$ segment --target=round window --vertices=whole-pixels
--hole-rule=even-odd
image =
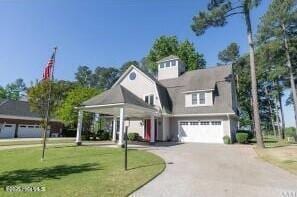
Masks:
[[[133,72],[132,73],[131,72],[129,76],[130,80],[134,80],[136,78],[136,74],[137,73]]]

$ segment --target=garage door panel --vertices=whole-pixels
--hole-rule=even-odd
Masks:
[[[179,122],[179,138],[181,142],[193,142],[212,143],[223,143],[223,133],[221,121],[181,121],[183,122]]]
[[[23,138],[38,138],[42,137],[42,128],[41,128],[37,125],[20,125],[18,131],[18,137]]]
[[[3,124],[5,125],[0,125],[0,138],[14,138],[15,132],[15,125],[13,124]]]

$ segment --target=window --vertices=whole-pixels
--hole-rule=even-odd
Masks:
[[[199,125],[199,122],[190,122],[190,125]]]
[[[154,95],[152,94],[153,95],[149,95],[145,96],[145,103],[152,105],[154,105]]]
[[[201,121],[201,123],[199,124],[204,125],[209,125],[209,121]]]
[[[149,98],[150,102],[149,104],[152,105],[154,105],[154,95],[150,95],[150,100]]]
[[[166,67],[170,67],[170,62],[168,62],[170,61],[166,62]]]
[[[28,126],[28,128],[34,128],[34,126]]]
[[[130,80],[134,80],[136,77],[136,73],[135,72],[131,72],[129,76]]]
[[[5,127],[12,127],[12,125],[5,125]]]
[[[204,93],[199,93],[199,104],[205,104],[205,93],[203,92]]]
[[[221,121],[212,121],[211,124],[214,125],[221,125]]]
[[[180,122],[180,125],[188,125],[188,122]]]
[[[196,105],[197,103],[197,93],[193,93],[192,96],[192,105]]]
[[[171,65],[174,66],[176,66],[176,61],[174,60],[175,61],[171,61]]]
[[[160,68],[164,68],[164,63],[160,63]]]
[[[26,128],[26,126],[24,125],[19,126],[22,128]]]

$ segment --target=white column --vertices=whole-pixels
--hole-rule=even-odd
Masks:
[[[81,135],[82,127],[83,115],[83,111],[80,110],[78,113],[78,117],[77,130],[76,139],[76,143],[77,145],[81,145]]]
[[[123,145],[124,128],[124,108],[120,108],[120,121],[119,136],[118,145]]]
[[[116,117],[113,117],[113,128],[112,141],[115,142],[116,140],[116,133],[117,119]]]
[[[155,122],[153,114],[151,117],[151,126],[150,131],[151,129],[150,134],[151,132],[150,141],[152,143],[156,142],[155,141]]]
[[[169,130],[168,126],[169,128],[168,119],[167,117],[163,117],[162,120],[162,127],[163,139],[162,137],[163,141],[167,141],[168,137],[168,132],[169,134],[168,130]]]

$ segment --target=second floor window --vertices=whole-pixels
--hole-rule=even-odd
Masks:
[[[199,93],[193,93],[192,96],[192,105],[202,105],[206,104],[206,102],[205,93],[203,92]]]
[[[205,93],[203,92],[204,93],[199,93],[199,104],[205,104]]]
[[[149,95],[145,96],[145,103],[146,103],[150,105],[154,105],[154,95],[152,94],[153,95]]]

